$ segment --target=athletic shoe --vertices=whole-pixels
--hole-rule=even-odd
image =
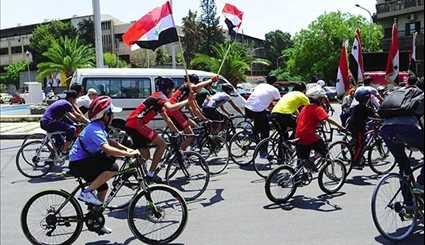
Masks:
[[[97,231],[98,235],[100,235],[111,234],[112,232],[112,230],[104,225],[98,232]]]
[[[260,152],[260,158],[263,159],[268,159],[269,155],[267,152]]]
[[[78,200],[79,200],[86,203],[87,204],[91,204],[97,206],[101,206],[102,204],[103,203],[99,200],[98,200],[93,191],[92,191],[88,189],[83,189],[80,193]]]

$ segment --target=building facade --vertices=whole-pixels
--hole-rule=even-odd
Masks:
[[[411,52],[412,48],[413,33],[417,32],[418,33],[416,41],[416,53],[417,65],[416,69],[419,76],[423,76],[424,72],[424,28],[425,24],[424,19],[424,0],[377,0],[376,11],[374,18],[375,23],[382,25],[384,30],[384,38],[381,46],[386,53],[388,51],[391,43],[392,29],[392,25],[396,20],[399,34],[399,43],[400,53],[407,53]],[[409,58],[400,60],[401,63],[408,62]],[[401,67],[407,67],[407,64],[400,64]]]

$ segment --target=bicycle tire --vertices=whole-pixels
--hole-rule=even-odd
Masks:
[[[122,176],[116,176],[113,181],[113,187],[114,189],[117,185],[121,185],[117,191],[116,189],[116,194],[113,199],[109,202],[107,207],[109,210],[113,210],[124,209],[128,207],[132,200],[139,190],[137,179],[129,180],[129,178],[125,180],[124,181]],[[135,186],[137,187],[134,189],[130,187]],[[118,183],[121,181],[126,182],[124,183]]]
[[[77,224],[72,234],[68,239],[61,243],[66,245],[71,244],[77,240],[82,231],[84,223],[84,218],[82,210],[77,200],[68,193],[64,191],[56,190],[47,190],[38,193],[29,199],[25,205],[21,213],[21,227],[26,238],[33,244],[41,244],[45,245],[50,244],[59,244],[57,243],[50,243],[42,242],[38,241],[30,231],[27,220],[28,213],[31,207],[35,202],[38,199],[44,196],[49,195],[54,195],[62,197],[64,200],[69,199],[69,202],[75,210],[77,219]],[[41,222],[36,225],[40,226]]]
[[[330,159],[326,159],[327,162],[320,170],[318,178],[318,183],[320,188],[324,193],[329,194],[334,194],[340,190],[344,184],[346,179],[347,174],[345,166],[343,162],[339,160]],[[335,178],[339,181],[334,189],[329,189],[325,184],[327,183],[323,180],[325,176],[332,180],[332,181],[336,181]],[[339,177],[335,177],[334,173],[330,173],[328,168],[331,167],[333,171],[335,171],[334,166],[336,163],[341,171],[341,176]]]
[[[229,158],[235,163],[240,166],[246,166],[252,163],[252,156],[249,156],[249,152],[254,150],[256,149],[252,146],[253,142],[253,141],[250,137],[248,132],[246,131],[242,131],[237,133],[232,138],[229,143]],[[236,151],[240,151],[241,152],[236,153]],[[244,158],[248,159],[249,160],[244,160]],[[235,149],[232,148],[235,147]]]
[[[392,163],[390,158],[393,158],[392,154],[389,151],[385,151],[384,148],[386,146],[382,139],[378,140],[374,140],[374,142],[370,147],[368,150],[368,163],[372,171],[379,175],[387,174],[388,173],[392,171],[396,165],[396,161],[393,159]],[[373,159],[374,157],[375,148],[377,148],[380,158],[376,159]],[[382,169],[378,168],[378,166],[382,166],[386,167]],[[384,162],[389,162],[385,165],[379,163],[386,163]],[[389,161],[387,160],[389,157],[390,159]]]
[[[207,157],[205,157],[207,165],[208,165],[209,171],[211,175],[217,175],[223,172],[227,167],[229,163],[228,158],[224,161],[218,161],[218,159],[214,160]],[[203,149],[211,147],[212,146],[206,146],[209,145],[210,143],[208,140],[203,143],[205,146],[202,146],[201,149]],[[228,147],[226,143],[224,143],[221,148],[223,149],[224,147],[228,152]],[[205,156],[211,156],[212,154],[209,154]],[[218,154],[214,154],[216,156],[218,156]],[[200,154],[203,156],[204,156],[204,154]],[[208,160],[209,158],[209,162]]]
[[[416,218],[412,218],[412,222],[406,232],[398,236],[388,234],[384,229],[382,224],[379,221],[377,210],[377,197],[380,190],[385,184],[389,183],[388,179],[393,178],[398,178],[397,183],[401,184],[401,181],[404,181],[398,173],[390,173],[381,178],[381,179],[378,183],[373,193],[371,201],[371,211],[374,224],[377,229],[382,236],[391,241],[396,241],[394,242],[402,241],[409,237],[413,232],[418,222]],[[387,208],[391,206],[389,204],[385,204],[385,209],[389,209]],[[416,202],[414,199],[413,201],[416,211]],[[396,230],[404,230],[398,228]],[[413,198],[415,198],[413,194]],[[396,199],[392,198],[394,200]]]
[[[51,169],[53,164],[49,164],[44,161],[44,165],[40,166],[42,168],[41,173],[33,174],[27,173],[29,172],[24,171],[24,164],[28,165],[28,167],[32,168],[37,167],[39,166],[34,166],[39,163],[34,163],[34,157],[36,157],[37,156],[32,157],[31,160],[25,158],[24,153],[24,149],[33,144],[36,144],[43,145],[43,141],[37,140],[33,141],[29,141],[24,145],[22,145],[18,152],[16,156],[16,165],[19,172],[26,177],[31,178],[38,178],[46,175]],[[54,151],[49,144],[46,144],[47,149],[49,153],[54,152]],[[24,162],[20,161],[20,158],[21,154]],[[39,149],[38,147],[35,149]]]
[[[267,178],[265,184],[265,192],[268,199],[273,202],[277,204],[281,204],[286,202],[295,194],[297,187],[297,186],[294,180],[295,176],[295,172],[294,169],[288,166],[281,166],[272,171],[268,177]],[[289,192],[285,196],[281,196],[277,197],[272,191],[273,183],[278,181],[281,182],[285,179],[282,178],[285,178],[286,182],[284,183],[289,183],[291,184]],[[280,172],[284,172],[286,171],[287,172],[285,176],[279,176]],[[282,183],[278,183],[279,186],[282,187]]]
[[[183,167],[181,166],[177,157],[173,158],[173,162],[168,163],[165,176],[167,184],[175,188],[181,192],[186,201],[192,201],[201,196],[206,190],[208,186],[210,179],[210,174],[208,166],[205,161],[205,160],[198,152],[187,151],[183,153]],[[190,188],[186,187],[190,184]]]
[[[339,160],[343,162],[346,168],[347,172],[347,176],[351,173],[352,169],[352,165],[353,153],[351,149],[351,145],[349,143],[342,141],[337,141],[329,146],[329,150],[328,150],[330,158],[335,160]]]
[[[23,139],[22,145],[26,144],[28,140],[37,139],[42,139],[46,137],[46,134],[44,133],[35,133],[33,134],[32,134],[25,136],[24,141]]]
[[[149,193],[152,199],[156,198],[152,194],[156,192],[161,191],[165,192],[171,195],[176,200],[176,204],[172,205],[170,208],[181,208],[181,221],[178,226],[177,229],[168,236],[160,239],[156,238],[150,238],[143,234],[137,227],[135,222],[136,214],[136,206],[141,199],[146,198],[147,192],[142,192],[138,193],[130,204],[128,211],[128,224],[131,231],[139,240],[145,243],[150,244],[167,244],[171,242],[177,238],[183,231],[187,222],[188,214],[188,209],[185,201],[183,197],[175,189],[165,185],[150,185],[149,188]],[[154,219],[152,223],[160,224],[165,222],[154,222],[160,218],[152,217],[147,217],[147,219]],[[145,214],[149,213],[152,207],[149,205],[147,205],[148,210],[144,212],[139,212]],[[170,205],[170,201],[164,201],[157,204],[166,204]],[[166,215],[161,216],[170,218],[169,211]],[[139,221],[142,218],[137,217]],[[161,208],[160,212],[164,211]],[[155,229],[160,231],[161,229]]]

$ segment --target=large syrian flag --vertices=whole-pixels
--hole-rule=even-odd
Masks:
[[[352,46],[351,55],[353,58],[353,62],[350,63],[350,69],[352,73],[354,79],[358,82],[359,82],[364,80],[364,65],[363,60],[362,47],[360,31],[358,28],[355,33],[355,38]]]
[[[232,36],[236,35],[236,34],[242,23],[243,16],[243,12],[239,10],[236,6],[229,4],[226,3],[223,9],[223,14],[225,17],[225,22],[227,26],[229,31],[229,35]]]
[[[136,44],[142,48],[150,49],[154,50],[163,45],[174,42],[178,41],[177,31],[172,14],[171,4],[167,1],[164,5],[153,10],[134,23],[123,36],[123,42],[129,46]]]
[[[349,74],[349,69],[347,51],[348,41],[345,41],[342,46],[340,54],[340,58],[337,76],[336,83],[336,88],[338,96],[344,95],[350,89],[351,83],[350,85]]]
[[[410,71],[416,74],[416,39],[417,33],[416,31],[413,35],[412,46],[412,48],[409,59],[409,71]]]
[[[397,23],[394,23],[392,29],[392,37],[391,46],[388,55],[386,69],[386,75],[394,82],[397,78],[399,74],[399,43],[398,36]]]

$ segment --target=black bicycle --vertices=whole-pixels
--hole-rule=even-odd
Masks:
[[[88,184],[83,182],[81,178],[77,177],[78,185],[71,193],[64,190],[49,190],[43,191],[31,197],[24,207],[21,214],[21,226],[26,237],[32,244],[71,244],[77,240],[82,231],[84,222],[89,230],[101,234],[101,228],[105,225],[104,211],[116,196],[121,184],[124,185],[124,181],[116,181],[113,190],[111,191],[103,205],[97,207],[88,204],[88,212],[84,214],[81,206],[75,196],[80,189],[85,188]],[[140,190],[132,199],[128,209],[128,225],[133,234],[141,241],[150,244],[166,244],[176,239],[183,231],[187,221],[188,211],[184,198],[172,187],[165,185],[149,185],[145,179],[146,173],[143,168],[136,168],[138,179],[138,189]],[[128,174],[128,168],[124,171],[119,171],[115,178],[123,177]],[[143,159],[137,158],[138,162],[143,163]]]

